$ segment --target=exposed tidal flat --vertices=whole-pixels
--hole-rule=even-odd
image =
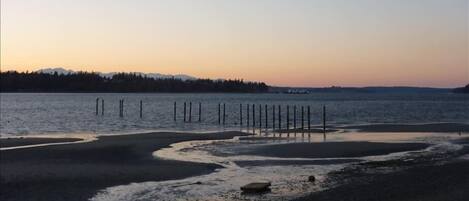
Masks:
[[[388,201],[401,200],[416,201],[420,200],[431,201],[463,201],[468,200],[469,196],[468,188],[469,190],[469,138],[466,137],[454,142],[461,147],[456,150],[442,150],[430,154],[425,152],[390,160],[382,161],[371,161],[362,163],[358,163],[334,172],[330,173],[325,185],[331,187],[326,190],[315,192],[299,197],[294,201],[325,200],[338,201],[367,200],[373,200]]]
[[[17,138],[0,138],[0,147],[2,148],[15,147],[24,146],[35,145],[44,144],[59,143],[74,142],[82,140],[83,139],[75,138],[58,138],[34,137],[21,138],[15,137]]]
[[[469,97],[455,94],[314,94],[155,94],[121,93],[70,94],[26,93],[10,94],[2,93],[0,104],[0,186],[0,200],[92,200],[96,201],[125,200],[313,200],[432,200],[465,200],[468,180],[464,171],[468,161],[467,145]],[[240,187],[250,182],[271,182],[270,193],[247,195],[241,193]],[[183,102],[192,103],[192,122],[183,121]],[[226,124],[218,124],[218,104],[226,105]],[[301,115],[302,108],[311,107],[311,130]],[[296,129],[287,129],[286,106],[290,106],[290,128],[296,116]],[[322,127],[322,105],[327,107],[326,136]],[[124,108],[121,117],[117,103],[124,98]],[[104,107],[99,103],[98,116],[95,107],[96,98],[104,101]],[[201,122],[198,121],[198,102],[202,105]],[[173,115],[173,104],[177,102],[176,121]],[[247,105],[256,107],[255,114],[247,110]],[[282,108],[282,113],[274,113],[273,106]],[[139,101],[143,102],[142,116],[139,115]],[[450,190],[439,187],[439,183],[445,184]],[[248,127],[246,114],[250,116],[251,122]],[[256,126],[252,126],[252,119],[256,117]],[[308,181],[314,175],[315,182]],[[375,189],[373,194],[367,189]]]
[[[111,186],[127,184],[134,182],[155,181],[177,179],[211,172],[220,166],[212,164],[202,164],[170,160],[161,160],[153,158],[151,152],[166,147],[173,143],[191,140],[225,139],[244,134],[236,132],[226,132],[224,133],[200,134],[166,133],[156,133],[132,135],[110,136],[104,136],[93,142],[73,144],[9,150],[1,152],[1,183],[0,194],[1,200],[88,200],[101,189]]]
[[[457,124],[461,133],[442,130],[454,124],[430,124],[438,132],[394,132],[373,132],[342,129],[327,134],[325,139],[322,133],[310,132],[282,134],[269,132],[255,134],[236,131],[208,133],[185,133],[163,132],[108,136],[98,136],[96,141],[6,150],[1,151],[1,200],[206,200],[283,200],[287,199],[312,200],[322,199],[331,200],[429,200],[463,200],[468,197],[465,190],[468,186],[467,169],[469,157],[468,138],[469,125]],[[258,195],[245,195],[240,192],[239,187],[250,182],[267,181],[272,183],[271,192]],[[309,182],[307,178],[312,175],[318,178],[316,182]],[[430,125],[420,124],[416,126],[422,129]],[[440,182],[446,186],[442,189]],[[18,139],[28,141],[28,138]]]

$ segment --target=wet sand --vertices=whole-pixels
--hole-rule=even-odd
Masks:
[[[31,138],[27,137],[29,138],[0,138],[0,147],[4,148],[9,147],[23,146],[30,145],[40,144],[53,143],[72,142],[79,141],[83,139],[75,138],[41,138],[37,137],[35,138]]]
[[[206,134],[174,133],[156,133],[98,137],[97,141],[83,143],[1,151],[0,180],[0,200],[88,200],[100,190],[110,186],[123,185],[135,182],[171,180],[184,178],[213,172],[220,165],[157,159],[153,158],[152,153],[156,150],[167,147],[171,144],[184,141],[197,140],[228,139],[234,136],[248,135],[240,132],[225,132]],[[412,193],[420,194],[432,191],[440,182],[457,190],[451,191],[456,195],[467,196],[460,188],[467,189],[469,163],[462,161],[440,166],[431,161],[424,166],[418,166],[414,173],[412,168],[403,172],[394,172],[388,174],[356,173],[347,174],[347,179],[365,178],[364,182],[345,184],[339,187],[320,192],[299,200],[406,200],[406,195],[411,198]],[[387,143],[365,142],[324,142],[320,143],[299,143],[256,146],[243,150],[235,154],[243,154],[290,158],[318,158],[341,157],[355,157],[386,154],[396,152],[418,150],[426,148],[428,144],[418,143]],[[288,165],[295,162],[289,161],[259,161],[255,163],[244,161],[237,161],[240,166]],[[319,160],[315,162],[304,161],[299,163],[329,164],[347,162],[359,162],[352,159],[341,159],[339,160]],[[389,199],[374,199],[366,194],[373,190],[385,196],[390,195]],[[407,192],[402,186],[413,187],[406,182],[429,189]],[[451,126],[447,124],[431,127],[431,131],[447,129],[441,132],[451,132]],[[391,163],[383,163],[382,167],[396,166]],[[450,171],[449,177],[457,179],[449,179],[445,173],[437,171]],[[440,195],[444,195],[446,187],[441,190]],[[386,127],[392,131],[397,127]],[[427,177],[435,182],[426,181]],[[403,126],[402,130],[409,129]],[[351,192],[353,196],[347,197]],[[456,199],[460,197],[451,197]]]
[[[344,157],[359,157],[377,155],[383,155],[396,152],[411,151],[424,149],[428,147],[428,145],[423,143],[391,143],[369,142],[320,142],[318,143],[297,143],[279,144],[258,146],[251,149],[241,150],[235,154],[253,155],[273,157],[292,158],[321,158]]]
[[[197,175],[210,173],[221,166],[216,165],[156,159],[152,155],[153,151],[166,147],[173,143],[191,140],[226,139],[245,134],[238,132],[225,132],[223,133],[201,134],[165,133],[158,133],[99,137],[99,140],[86,143],[71,144],[1,151],[0,180],[0,200],[4,201],[17,200],[58,200],[81,201],[90,199],[98,190],[113,186],[127,184],[134,182],[157,181],[183,178]]]
[[[461,159],[461,156],[469,154],[469,144],[466,138],[466,144],[463,149],[454,153],[414,158],[414,160],[402,159],[388,161],[364,163],[351,168],[347,168],[338,172],[330,173],[330,181],[339,185],[295,200],[299,201],[325,200],[336,201],[353,201],[360,200],[393,201],[397,200],[414,201],[467,201],[469,197],[469,158]],[[381,171],[391,169],[393,171]]]
[[[324,132],[323,128],[311,128],[309,129],[305,128],[303,129],[299,128],[295,128],[297,129],[278,129],[273,132],[280,133],[324,133]],[[330,128],[326,128],[326,133],[336,132],[340,130]]]
[[[469,197],[469,161],[461,161],[459,162],[454,162],[442,165],[437,165],[418,167],[407,170],[382,175],[376,174],[365,176],[372,181],[366,182],[364,178],[351,184],[346,184],[339,187],[314,194],[303,198],[297,199],[297,201],[322,200],[337,201],[367,200],[386,201],[394,201],[398,200],[413,201],[466,201]]]
[[[465,132],[465,133],[469,132],[469,124],[453,123],[435,123],[431,124],[419,124],[415,125],[401,124],[375,124],[369,125],[347,126],[341,128],[348,129],[357,129],[362,132],[439,132],[452,133]]]
[[[328,160],[324,159],[325,160],[265,160],[243,161],[235,161],[236,164],[241,167],[254,166],[277,166],[296,165],[321,165],[340,164],[344,163],[359,162],[363,160],[355,159],[332,159]]]

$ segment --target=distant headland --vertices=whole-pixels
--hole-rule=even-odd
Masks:
[[[330,87],[322,87],[318,88],[312,87],[270,87],[270,92],[278,93],[301,94],[326,93],[370,93],[368,94],[377,93],[449,93],[456,92],[456,90],[451,88],[443,88],[421,87],[399,86],[383,86],[361,87],[347,87],[334,86]]]
[[[453,90],[453,92],[458,93],[462,93],[469,94],[469,84],[464,87],[457,88]]]

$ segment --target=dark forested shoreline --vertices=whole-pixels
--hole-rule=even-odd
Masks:
[[[464,87],[457,88],[452,91],[455,93],[462,93],[469,94],[469,84]]]
[[[93,72],[80,72],[64,74],[54,73],[28,72],[7,71],[0,73],[0,92],[148,92],[146,93],[154,92],[234,92],[247,93],[268,92],[269,86],[261,82],[247,82],[238,79],[234,80],[188,79],[190,80],[185,80],[174,78],[154,78],[148,77],[134,73],[118,73],[110,77],[105,77]]]

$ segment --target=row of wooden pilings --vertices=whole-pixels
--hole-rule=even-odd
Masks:
[[[282,129],[282,105],[273,105],[269,106],[265,104],[263,105],[258,105],[258,120],[256,124],[256,104],[246,104],[246,126],[250,127],[249,126],[261,128],[263,127],[267,129],[269,128],[269,113],[268,109],[271,108],[272,116],[271,121],[272,121],[271,125],[272,129]],[[292,128],[289,124],[293,123],[293,129],[311,129],[311,106],[301,106],[301,126],[297,125],[297,107],[295,104],[293,107],[293,121],[291,122],[290,115],[290,105],[286,105],[286,129]],[[225,125],[226,121],[226,103],[218,103],[218,124]],[[187,104],[188,103],[184,102],[183,113],[184,122],[192,122],[192,102],[189,102],[189,107],[188,118],[186,118],[187,110]],[[326,132],[326,107],[327,106],[323,105],[322,110],[322,121],[323,131]],[[239,124],[243,127],[243,104],[239,104]],[[174,102],[173,111],[173,118],[175,122],[177,119],[177,104],[178,103]],[[200,101],[198,104],[198,121],[201,122],[202,107]],[[264,106],[264,110],[262,110],[262,106]],[[276,108],[279,110],[276,113]],[[305,107],[306,108],[306,116],[305,114]],[[307,120],[305,122],[305,115]],[[263,112],[264,114],[264,120],[263,117]],[[278,117],[276,120],[276,116]]]
[[[245,109],[246,125],[247,126],[262,128],[263,127],[267,129],[269,128],[269,107],[272,113],[271,124],[271,129],[282,129],[282,105],[271,105],[270,108],[267,104],[261,105],[257,105],[257,120],[256,117],[256,104],[246,104],[245,108],[243,108],[243,104],[239,104],[239,125],[242,126],[244,122],[243,117],[243,110]],[[290,105],[286,105],[286,129],[311,129],[311,110],[310,106],[301,106],[299,111],[301,115],[300,125],[297,125],[297,113],[298,109],[296,105],[293,105],[293,120],[291,123],[290,112]],[[183,122],[192,122],[192,102],[183,102]],[[226,104],[218,103],[218,124],[225,125],[226,121]],[[99,115],[99,103],[101,99],[101,115],[104,115],[104,99],[100,98],[96,98],[96,115]],[[324,105],[322,109],[322,124],[324,132],[326,131],[326,106]],[[124,117],[124,99],[119,99],[119,117]],[[202,106],[201,102],[198,102],[198,122],[202,122]],[[173,120],[177,122],[177,102],[174,102],[173,107]],[[139,117],[143,119],[143,101],[139,100]],[[294,126],[292,128],[290,123]]]
[[[100,98],[96,98],[96,116],[100,115],[99,114],[99,103],[101,99],[101,115],[104,116],[104,99]],[[119,117],[124,117],[124,99],[119,99]],[[142,118],[143,118],[143,102],[144,101],[140,100],[139,111],[139,117]]]

